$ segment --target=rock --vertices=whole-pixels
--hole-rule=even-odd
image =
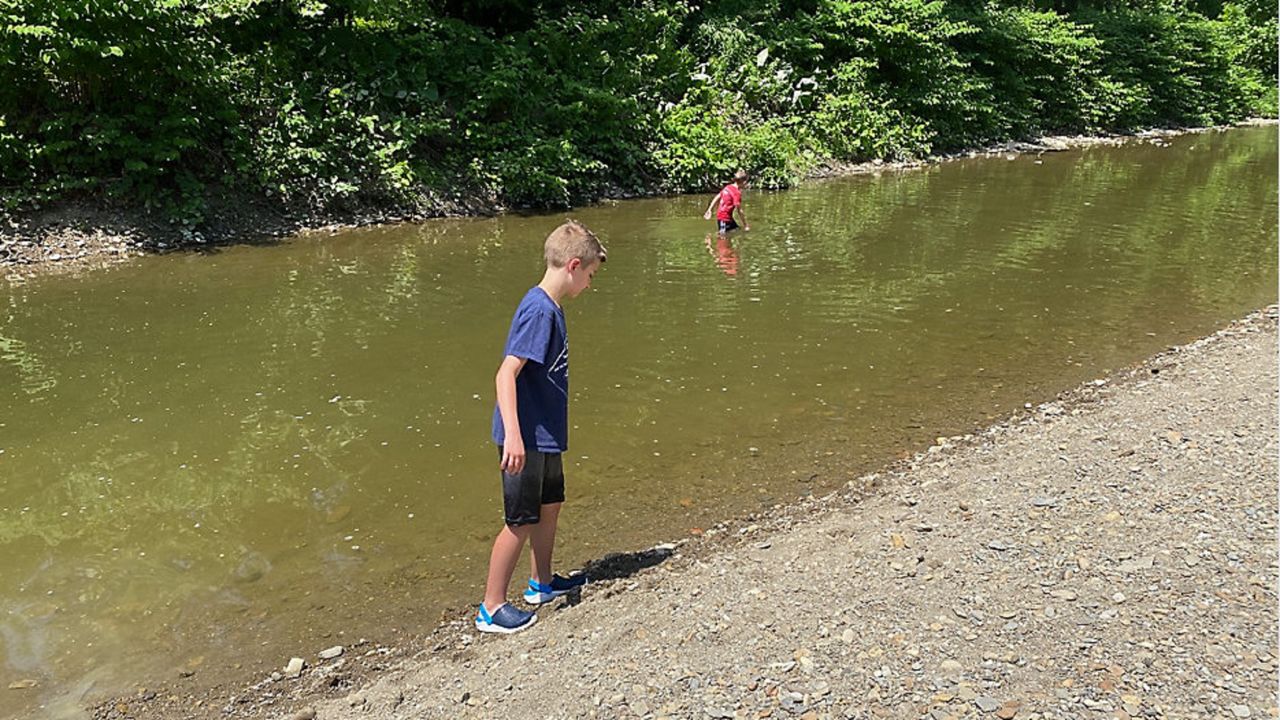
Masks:
[[[29,679],[24,679],[12,682],[8,685],[8,689],[13,690],[19,690],[32,688],[38,685],[37,680]]]
[[[974,703],[980,711],[989,713],[994,712],[1001,707],[1001,703],[997,700],[988,696],[979,696],[974,699]]]
[[[954,679],[960,677],[963,672],[963,665],[959,662],[953,659],[949,659],[942,661],[939,665],[939,673],[942,677]]]
[[[1013,701],[1007,701],[996,710],[996,716],[1002,720],[1012,720],[1017,714],[1021,707],[1020,703]]]
[[[318,656],[322,659],[326,660],[336,658],[342,655],[344,651],[343,646],[334,646],[318,652]]]
[[[288,720],[314,720],[316,717],[316,711],[312,708],[305,708],[300,710],[289,716]]]
[[[286,678],[296,678],[300,676],[305,666],[305,661],[301,658],[293,657],[284,669],[283,673]]]
[[[1154,565],[1154,556],[1143,556],[1143,557],[1126,560],[1118,566],[1118,571],[1128,574],[1145,569],[1151,569]]]
[[[804,702],[804,696],[799,693],[791,692],[783,692],[779,694],[779,704],[783,709],[792,714],[799,714],[804,711],[805,707]]]
[[[1245,705],[1238,704],[1231,706],[1231,711],[1234,716],[1238,718],[1247,718],[1251,716],[1251,709]]]

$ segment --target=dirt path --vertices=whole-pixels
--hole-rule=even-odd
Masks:
[[[1280,715],[1277,705],[1277,312],[1274,306],[1206,339],[1162,354],[1140,367],[1084,386],[974,437],[946,440],[898,467],[862,479],[841,493],[727,524],[703,539],[629,559],[639,568],[541,611],[537,627],[514,637],[477,636],[464,613],[408,653],[377,647],[348,647],[341,658],[311,662],[298,680],[267,680],[233,698],[201,702],[173,697],[139,705],[138,717],[494,718],[498,717],[843,718],[1260,718]],[[99,717],[131,715],[100,706]]]

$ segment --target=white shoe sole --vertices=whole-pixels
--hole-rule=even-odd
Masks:
[[[484,622],[477,618],[475,622],[475,626],[478,631],[483,632],[503,634],[511,634],[519,632],[531,627],[537,622],[537,616],[533,615],[528,623],[514,628],[507,628],[494,624]]]

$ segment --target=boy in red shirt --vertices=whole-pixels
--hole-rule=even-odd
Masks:
[[[718,195],[713,198],[704,214],[704,218],[709,220],[713,209],[719,204],[719,208],[716,214],[718,233],[722,235],[739,227],[733,217],[733,212],[736,208],[741,219],[743,230],[749,232],[750,228],[742,208],[741,191],[748,181],[748,174],[740,169],[735,175],[733,181],[722,189]]]

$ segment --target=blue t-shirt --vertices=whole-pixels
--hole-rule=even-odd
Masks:
[[[565,320],[562,309],[539,287],[534,286],[523,298],[514,315],[503,355],[514,356],[528,360],[516,378],[517,410],[523,442],[527,450],[535,449],[547,453],[562,453],[567,451],[568,407],[568,350]],[[499,409],[495,406],[492,427],[493,440],[501,446],[505,440],[505,429]]]

